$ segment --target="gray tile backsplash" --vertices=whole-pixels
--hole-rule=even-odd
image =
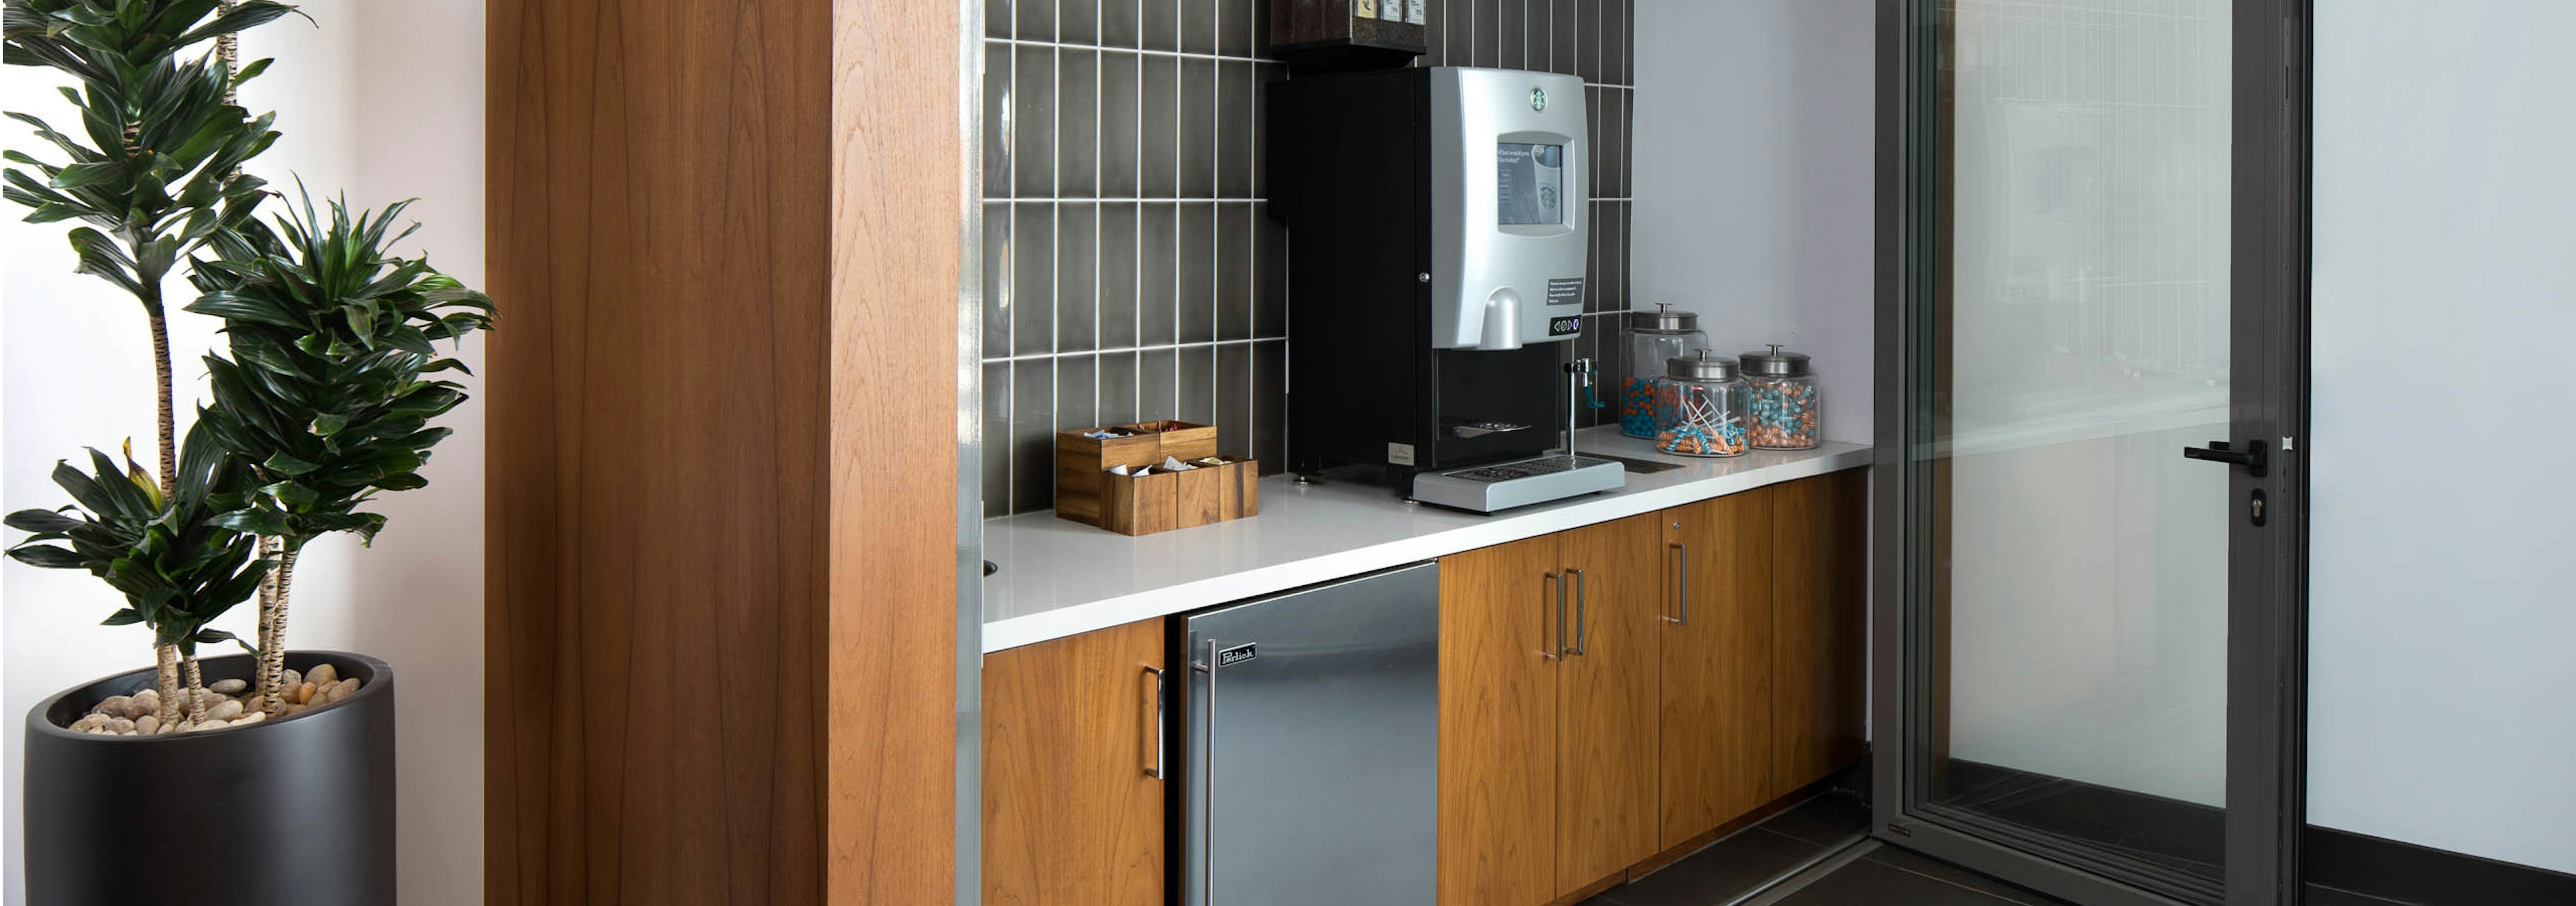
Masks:
[[[1226,452],[1252,455],[1273,467],[1285,461],[1286,234],[1268,215],[1261,85],[1287,77],[1284,65],[1261,58],[1269,0],[986,0],[983,91],[984,501],[989,516],[1051,507],[1055,430],[1163,418],[1216,424]],[[1619,374],[1616,314],[1627,309],[1632,0],[1430,0],[1427,65],[1498,66],[1580,74],[1587,83],[1596,161],[1588,330],[1574,349]]]

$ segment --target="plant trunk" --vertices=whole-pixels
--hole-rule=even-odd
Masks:
[[[158,486],[166,499],[174,495],[176,463],[174,398],[172,386],[172,369],[166,318],[160,286],[156,284],[141,287],[138,295],[147,312],[154,356],[157,398]],[[128,121],[120,132],[125,158],[130,161],[139,158],[143,151],[140,141],[140,121]],[[125,253],[138,261],[142,256],[142,249],[128,248]]]
[[[283,710],[284,638],[293,570],[298,554],[297,550],[288,549],[279,555],[276,567],[271,573],[272,584],[263,602],[259,671],[263,709],[275,712]]]
[[[182,655],[186,689],[188,697],[188,713],[192,721],[201,720],[205,710],[202,700],[204,689],[201,666],[198,657],[192,654]]]
[[[282,711],[282,670],[274,683],[266,669],[270,652],[274,646],[273,631],[278,573],[273,565],[259,583],[256,623],[256,658],[251,681],[259,708],[275,717]],[[279,557],[280,543],[275,536],[262,536],[259,540],[259,557],[274,564]]]
[[[159,717],[166,725],[184,721],[187,708],[181,704],[182,687],[180,682],[179,661],[176,645],[157,645],[156,650],[157,671],[156,685],[161,704]]]
[[[226,68],[228,80],[231,74],[238,72],[238,33],[228,32],[217,37],[217,55]],[[227,105],[237,104],[237,92],[228,82],[223,98],[223,103]],[[235,6],[234,0],[224,0],[220,4],[221,12],[229,13]]]
[[[166,319],[157,287],[149,287],[145,301],[149,316],[156,375],[159,457],[158,484],[165,499],[175,498],[176,469],[175,420],[173,393],[173,373]]]

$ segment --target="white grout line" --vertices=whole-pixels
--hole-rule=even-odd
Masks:
[[[1246,211],[1244,243],[1246,294],[1244,301],[1245,333],[1253,335],[1259,334],[1262,290],[1260,244],[1262,210]],[[1251,80],[1247,108],[1246,186],[1257,192],[1262,143],[1261,73],[1258,62],[1247,66],[1247,76]],[[1258,359],[1247,350],[1242,393],[1246,422],[1243,426],[1246,435],[1235,442],[1247,453],[1259,455],[1250,448],[1260,414],[1258,404]],[[1259,51],[1259,29],[1255,17],[1247,17],[1243,27],[1248,45]]]
[[[1010,232],[1005,263],[1007,288],[1004,292],[1003,323],[1006,352],[1016,352],[1016,309],[1022,302],[1017,277],[1019,255],[1023,253],[1016,206],[1008,203],[1006,194],[1004,218]],[[1001,495],[1004,512],[1016,511],[1011,489],[1016,465],[1012,460],[1011,436],[1014,432],[1017,401],[1015,365],[1003,368],[1004,383],[1002,422],[1004,436],[1001,443],[1002,477]],[[1016,141],[1021,125],[1017,111],[1020,98],[1017,81],[1017,53],[1005,53],[1007,91],[1004,105],[1005,145],[1009,163],[1006,169],[1006,184],[1010,192],[1017,192],[1016,178],[1020,162]],[[1017,25],[1015,11],[1011,23],[1012,33],[1016,34]],[[984,447],[989,456],[992,445],[987,438]]]
[[[1238,339],[1150,344],[1086,351],[1069,351],[1045,353],[1036,353],[1007,357],[985,358],[979,361],[986,365],[1081,357],[1122,355],[1169,351],[1179,351],[1226,346],[1245,346],[1266,343],[1285,342],[1285,336]]]
[[[1046,197],[1032,196],[1017,196],[1010,200],[1029,203],[1043,202],[1089,204],[1148,203],[1194,203],[1257,204],[1266,203],[1268,199],[1253,197],[1234,198],[1218,197],[1090,197],[1072,196]],[[1624,199],[1595,198],[1596,201],[1626,200]]]
[[[1047,288],[1049,324],[1046,347],[1050,352],[1059,348],[1061,334],[1063,221],[1060,203],[1049,203],[1050,239],[1050,277]],[[1055,114],[1054,122],[1048,124],[1054,132],[1050,142],[1050,196],[1060,192],[1063,182],[1063,132],[1061,128],[1064,106],[1062,90],[1064,62],[1064,53],[1051,49],[1048,55],[1053,67],[1052,108]],[[1050,358],[1048,413],[1049,435],[1060,429],[1057,399],[1060,393],[1061,367],[1057,360]]]
[[[1181,127],[1186,121],[1185,106],[1189,88],[1181,83],[1185,68],[1179,54],[1174,54],[1172,64],[1172,107],[1170,111],[1173,137],[1172,154],[1172,190],[1177,195],[1186,179],[1185,138]],[[1182,282],[1182,215],[1176,205],[1173,212],[1171,284],[1174,288],[1170,326],[1175,341],[1181,337],[1181,300],[1186,295]],[[1180,355],[1176,353],[1171,357],[1172,379],[1171,417],[1178,417],[1183,375]],[[1179,15],[1176,10],[1174,41],[1176,47],[1181,41]],[[1164,2],[1164,0],[1146,0],[1146,2]]]
[[[1144,276],[1142,270],[1145,258],[1142,231],[1144,212],[1141,200],[1135,209],[1135,220],[1132,233],[1135,260],[1131,269],[1134,298],[1129,306],[1132,327],[1129,335],[1131,343],[1141,339]],[[1143,188],[1144,109],[1145,59],[1139,56],[1136,67],[1135,134],[1132,146],[1140,150],[1133,164],[1135,171],[1133,183],[1141,195]],[[1138,356],[1130,370],[1132,378],[1128,413],[1135,418],[1142,418],[1145,381],[1141,373],[1143,361]],[[1143,4],[1137,3],[1137,33],[1140,37],[1144,34]]]
[[[1105,181],[1104,151],[1106,143],[1102,130],[1105,119],[1104,103],[1105,57],[1095,53],[1093,60],[1092,100],[1093,106],[1089,127],[1093,135],[1092,166],[1092,192],[1098,195]],[[1091,346],[1099,347],[1102,330],[1102,239],[1105,214],[1103,206],[1094,205],[1090,257],[1094,284],[1092,293]],[[1101,377],[1103,370],[1095,358],[1092,370],[1093,386],[1087,397],[1091,409],[1089,421],[1099,424]],[[1105,14],[1095,1],[1093,12],[1092,34],[1102,36]]]

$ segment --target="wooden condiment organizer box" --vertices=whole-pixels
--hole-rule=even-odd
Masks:
[[[1229,457],[1223,465],[1201,465],[1191,470],[1179,472],[1156,471],[1141,478],[1104,473],[1105,496],[1101,521],[1094,524],[1123,534],[1138,535],[1199,526],[1258,514],[1258,461]]]
[[[1055,511],[1058,517],[1135,535],[1200,525],[1257,514],[1257,461],[1227,456],[1227,463],[1180,472],[1161,472],[1158,467],[1168,458],[1188,462],[1217,455],[1217,428],[1172,420],[1065,430],[1056,435]],[[1138,478],[1109,474],[1109,468],[1155,466],[1156,473]],[[1124,432],[1120,437],[1098,438],[1084,436],[1105,430]]]

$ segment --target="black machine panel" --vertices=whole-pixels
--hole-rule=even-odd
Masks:
[[[1430,69],[1295,77],[1276,86],[1272,140],[1276,189],[1271,210],[1289,226],[1289,468],[1305,474],[1358,463],[1383,466],[1386,480],[1402,488],[1415,473],[1526,457],[1556,447],[1565,408],[1563,364],[1569,343],[1536,341],[1512,350],[1442,350],[1431,344],[1433,207]],[[1548,326],[1555,339],[1580,332],[1579,318],[1565,317]]]

